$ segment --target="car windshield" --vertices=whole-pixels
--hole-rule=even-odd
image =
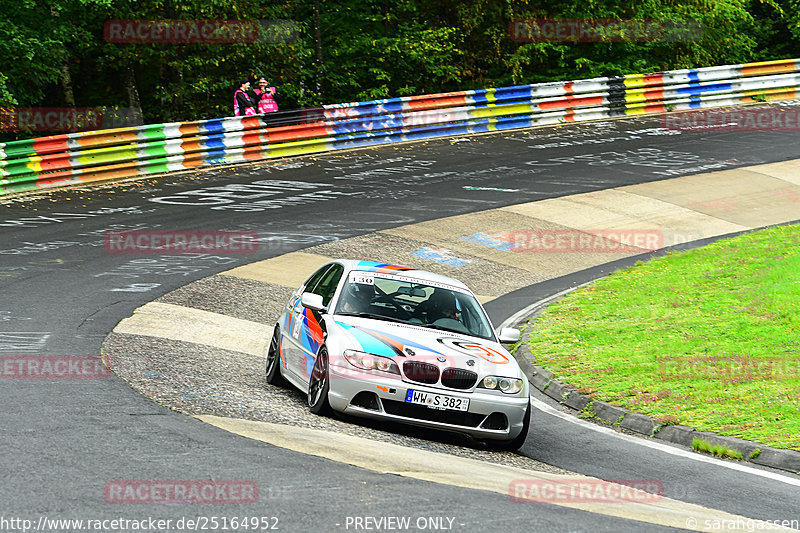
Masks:
[[[389,275],[384,275],[368,272],[352,271],[346,282],[334,313],[343,315],[360,316],[419,325],[494,340],[494,335],[488,319],[473,295],[441,284],[427,283],[423,281]]]

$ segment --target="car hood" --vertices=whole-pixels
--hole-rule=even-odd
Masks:
[[[443,368],[450,367],[461,368],[474,371],[481,375],[499,375],[509,377],[522,377],[522,373],[512,355],[499,343],[477,337],[419,326],[359,317],[336,315],[328,322],[328,338],[335,336],[340,342],[341,349],[350,349],[393,358],[400,364],[407,359],[427,362]]]

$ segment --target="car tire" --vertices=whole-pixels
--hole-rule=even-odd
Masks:
[[[487,440],[486,443],[489,447],[497,450],[514,451],[522,447],[526,440],[530,424],[531,408],[530,401],[523,419],[523,428],[517,436],[509,440]]]
[[[282,387],[286,387],[288,383],[282,375],[280,369],[280,352],[279,348],[280,340],[280,328],[276,324],[274,331],[269,347],[267,357],[265,370],[266,382],[272,385]]]
[[[323,346],[319,351],[309,379],[308,396],[307,394],[309,409],[312,413],[319,415],[330,415],[332,412],[328,399],[328,394],[330,387],[329,363],[327,349]]]

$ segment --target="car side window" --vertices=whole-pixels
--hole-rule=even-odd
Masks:
[[[323,305],[328,306],[336,290],[343,273],[344,269],[343,265],[334,264],[325,274],[319,282],[314,288],[312,292],[321,296],[323,300]]]
[[[314,289],[326,272],[328,272],[332,267],[332,265],[326,265],[322,267],[311,276],[304,285],[303,292],[315,292]]]

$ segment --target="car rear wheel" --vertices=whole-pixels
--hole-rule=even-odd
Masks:
[[[280,328],[276,325],[273,336],[270,343],[267,356],[265,373],[267,383],[277,386],[285,387],[287,383],[280,372]]]
[[[322,347],[319,351],[310,377],[308,391],[308,403],[310,411],[315,414],[322,415],[326,415],[331,414],[332,410],[328,401],[328,394],[330,386],[328,362],[328,354],[326,348]]]
[[[486,443],[489,447],[498,450],[513,451],[519,449],[524,443],[527,437],[530,423],[531,409],[530,401],[523,419],[523,426],[521,431],[515,438],[508,440],[487,440]]]

